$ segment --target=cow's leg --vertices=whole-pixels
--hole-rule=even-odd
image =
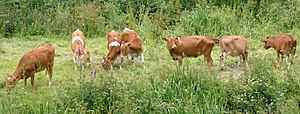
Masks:
[[[52,76],[53,68],[52,70],[53,66],[54,65],[50,65],[48,69],[48,86],[50,87],[52,84]]]
[[[283,62],[285,57],[284,55],[281,55],[281,62]]]
[[[122,65],[120,63],[119,65],[119,69],[122,69]]]
[[[288,64],[288,70],[291,66],[292,62],[291,55],[289,54],[287,54],[286,60],[287,66]]]
[[[241,61],[243,60],[243,56],[241,55],[239,55],[239,60],[237,64],[237,66],[240,66]]]
[[[141,59],[141,63],[144,64],[144,55],[143,51],[140,55]]]
[[[245,63],[247,69],[248,67],[248,53],[247,52],[243,54],[242,57],[244,63]]]
[[[73,56],[74,64],[74,69],[77,70],[78,58],[78,56]]]
[[[210,53],[205,55],[204,56],[207,62],[209,72],[211,69],[213,61],[211,56]]]
[[[32,88],[35,88],[34,83],[35,73],[33,72],[31,72],[30,75]]]
[[[75,65],[76,63],[76,56],[73,56],[73,59]]]
[[[24,83],[25,87],[27,84],[27,78],[25,78]]]
[[[134,60],[133,55],[130,53],[128,54],[127,55],[128,60]]]
[[[224,70],[224,63],[226,55],[226,52],[221,52],[220,59],[220,69],[223,70]]]
[[[179,66],[179,68],[182,64],[182,58],[179,58],[177,61],[177,66]]]
[[[280,53],[281,52],[277,51],[277,61],[280,62]]]

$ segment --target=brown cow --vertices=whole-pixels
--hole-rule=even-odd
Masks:
[[[81,61],[83,62],[85,66],[90,66],[91,64],[90,55],[88,49],[85,48],[85,43],[84,36],[83,32],[78,29],[75,29],[77,30],[72,33],[71,48],[73,52],[74,60],[74,64],[77,65],[78,65],[78,62]]]
[[[117,32],[113,30],[114,31],[109,32],[107,36],[107,37],[108,44],[107,47],[109,51],[111,45],[112,45],[114,44],[109,44],[115,41],[120,42],[118,43],[122,43],[122,40],[119,36],[118,32]]]
[[[287,34],[280,34],[280,35],[272,37],[267,37],[264,39],[262,39],[262,42],[266,43],[264,45],[265,50],[266,49],[273,48],[275,49],[277,53],[277,58],[279,62],[280,56],[281,55],[282,60],[284,57],[284,55],[287,56],[286,61],[288,65],[288,68],[290,68],[293,63],[293,56],[295,55],[297,42],[295,37],[291,35]]]
[[[104,57],[102,59],[102,66],[105,71],[107,71],[111,65],[111,70],[113,66],[119,66],[121,69],[121,65],[120,50],[121,52],[120,48],[122,41],[123,40],[119,37],[117,32],[113,31],[112,31],[110,32],[109,32],[107,36],[108,44],[108,50],[109,50],[108,54]]]
[[[240,65],[240,62],[242,59],[248,69],[248,44],[246,38],[242,36],[224,36],[219,39],[220,49],[220,69],[223,70],[224,68],[224,61],[227,55],[234,56],[239,56],[240,58],[238,65]]]
[[[208,69],[210,70],[213,62],[211,55],[211,53],[215,43],[218,39],[212,37],[206,36],[188,36],[181,38],[177,37],[177,38],[172,37],[174,36],[168,36],[168,38],[164,38],[167,44],[167,48],[169,51],[173,59],[178,61],[179,66],[181,66],[182,62],[182,59],[185,57],[197,57],[201,55],[204,55],[204,57],[206,60],[208,65]]]
[[[140,56],[141,60],[141,63],[144,63],[144,55],[142,47],[142,42],[140,38],[137,33],[133,30],[131,30],[127,28],[125,28],[121,34],[122,42],[123,42],[121,46],[121,55],[122,61],[124,57],[128,55],[132,57],[132,60],[134,56]]]
[[[11,85],[15,85],[17,82],[18,81],[24,78],[25,78],[25,82],[30,76],[31,80],[31,84],[33,88],[34,87],[34,83],[35,73],[38,72],[42,71],[46,69],[46,73],[48,72],[49,79],[48,80],[48,86],[51,86],[52,74],[53,67],[54,61],[55,50],[52,44],[47,44],[45,45],[40,47],[36,49],[31,51],[24,54],[19,61],[18,65],[16,69],[13,74],[12,74],[6,78],[5,85],[7,87]]]

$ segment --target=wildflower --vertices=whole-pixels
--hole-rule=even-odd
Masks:
[[[81,56],[81,50],[79,46],[78,49],[78,57]]]
[[[94,68],[91,72],[91,74],[93,77],[94,80],[96,77],[96,70]]]

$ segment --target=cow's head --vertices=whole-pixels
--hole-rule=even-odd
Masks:
[[[102,59],[102,63],[101,61],[103,69],[106,71],[109,69],[111,58],[109,57],[103,57]]]
[[[174,38],[173,36],[168,36],[167,38],[163,38],[164,42],[165,40],[167,44],[167,49],[169,50],[177,48],[179,44],[179,38],[178,37]]]
[[[16,85],[17,81],[17,80],[16,76],[10,75],[6,77],[5,82],[5,87],[8,87]]]
[[[264,38],[266,39],[262,39],[262,41],[264,44],[264,49],[268,49],[272,47],[273,47],[274,44],[272,43],[269,37]]]
[[[91,65],[90,54],[88,50],[84,48],[85,49],[82,49],[80,53],[81,53],[80,58],[82,61],[86,66],[90,66]]]

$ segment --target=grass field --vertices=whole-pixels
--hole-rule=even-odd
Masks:
[[[0,84],[4,81],[6,76],[13,72],[23,54],[48,42],[52,43],[56,50],[52,87],[47,87],[47,78],[44,71],[36,74],[35,82],[37,89],[33,90],[29,83],[25,86],[24,81],[20,80],[16,86],[10,90],[6,89],[0,89],[0,112],[7,113],[143,113],[265,113],[282,113],[295,114],[300,113],[300,68],[299,45],[297,49],[294,64],[289,70],[284,62],[277,62],[274,49],[264,50],[261,40],[267,36],[273,36],[283,33],[293,34],[299,42],[300,32],[300,5],[298,0],[277,0],[273,1],[253,0],[228,1],[214,0],[89,0],[29,0],[0,1]],[[181,36],[190,35],[202,35],[219,37],[226,35],[242,35],[246,37],[249,43],[249,70],[237,66],[238,58],[230,57],[226,59],[224,72],[219,70],[219,46],[215,45],[212,52],[213,64],[212,71],[207,73],[207,66],[203,56],[196,58],[188,58],[184,59],[182,68],[178,68],[166,48],[166,44],[162,39],[169,35]],[[101,66],[101,59],[107,52],[106,33],[112,30],[121,31],[124,27],[128,27],[138,32],[142,40],[145,53],[145,64],[141,64],[139,59],[124,62],[121,69],[114,69],[114,71],[104,72]],[[80,78],[80,71],[74,69],[70,46],[70,33],[78,28],[86,34],[87,48],[91,51],[92,66],[83,71],[84,78]],[[97,72],[96,80],[92,81],[91,72],[94,68]]]
[[[45,112],[58,113],[67,112],[110,113],[175,113],[215,113],[238,112],[242,111],[251,112],[276,112],[299,113],[299,72],[299,57],[295,56],[295,63],[291,69],[287,70],[285,63],[277,64],[275,56],[274,50],[263,50],[261,41],[249,39],[250,45],[250,54],[249,59],[250,71],[246,71],[236,65],[238,58],[229,57],[226,61],[226,71],[220,71],[218,66],[219,62],[219,47],[215,46],[212,54],[214,62],[212,72],[208,73],[206,63],[202,56],[195,59],[184,59],[184,63],[182,68],[176,68],[176,62],[172,60],[167,50],[163,41],[152,42],[142,38],[144,43],[146,63],[142,65],[138,59],[124,62],[122,69],[115,69],[114,72],[103,72],[100,62],[103,56],[107,53],[106,46],[106,36],[91,38],[87,38],[87,48],[91,50],[92,67],[84,71],[85,78],[80,78],[79,71],[74,70],[69,41],[69,38],[47,37],[34,36],[36,37],[21,38],[17,37],[9,39],[1,39],[0,70],[1,79],[0,82],[3,82],[6,76],[14,71],[18,61],[23,54],[31,49],[36,48],[48,42],[52,42],[56,49],[55,61],[52,87],[47,87],[47,77],[44,72],[37,73],[36,84],[38,90],[32,90],[30,83],[25,86],[23,80],[19,81],[16,87],[10,90],[5,89],[1,89],[1,111],[15,113],[33,113]],[[92,69],[96,69],[97,75],[95,82],[91,81],[91,73]]]

